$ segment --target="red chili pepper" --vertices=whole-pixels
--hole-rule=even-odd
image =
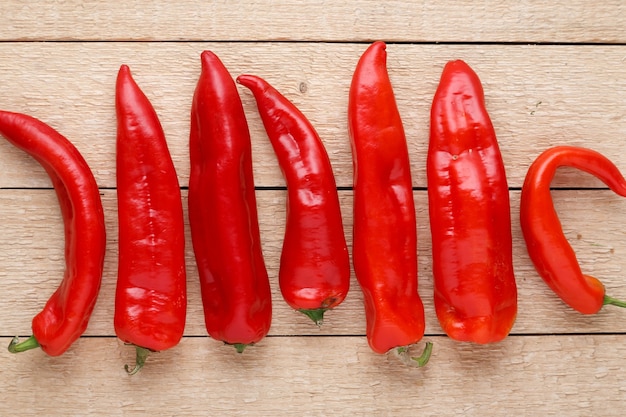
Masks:
[[[445,67],[432,104],[430,138],[427,162],[429,209],[432,244],[435,310],[442,328],[453,340],[489,343],[505,339],[515,322],[517,308],[517,293],[513,267],[510,204],[505,170],[494,129],[484,104],[484,93],[478,76],[464,61],[450,61]]]
[[[149,352],[166,350],[178,344],[183,334],[187,307],[186,286],[184,222],[181,195],[178,179],[157,114],[148,99],[133,79],[129,67],[123,64],[119,70],[116,87],[117,139],[117,154],[116,158],[119,234],[119,261],[115,303],[114,325],[117,336],[126,343],[135,345],[137,352],[136,366],[131,370],[127,365],[126,370],[133,375],[142,368]]]
[[[297,107],[259,76],[241,75],[236,80],[251,90],[255,97],[259,111],[287,184],[287,219],[280,264],[279,281],[283,298],[293,308],[305,314],[318,324],[322,321],[324,312],[337,306],[345,299],[350,283],[350,264],[337,191],[331,164],[323,144],[312,125]]]
[[[391,349],[416,343],[423,337],[425,328],[423,305],[418,293],[417,264],[417,242],[416,221],[409,158],[405,134],[386,66],[386,45],[379,41],[372,44],[361,57],[354,72],[349,94],[348,114],[354,169],[353,263],[356,276],[363,292],[367,326],[366,333],[371,349],[378,353],[385,353]],[[427,344],[427,355],[430,350]]]
[[[33,336],[20,344],[16,336],[9,345],[9,352],[22,352],[39,346],[50,356],[61,355],[84,333],[97,299],[101,283],[106,242],[103,210],[98,187],[89,166],[76,148],[63,136],[46,124],[27,115],[0,111],[0,133],[13,144],[26,152],[39,162],[49,175],[59,201],[64,223],[66,268],[62,282],[47,302],[43,310],[34,317],[32,323]]]
[[[189,215],[193,246],[199,271],[206,326],[210,337],[234,345],[240,353],[245,347],[261,340],[269,332],[272,312],[270,286],[261,248],[252,165],[250,135],[242,104],[234,81],[223,64],[215,54],[205,50],[201,56],[202,70],[193,99],[191,117],[190,150],[191,169],[189,187]]]
[[[583,314],[596,314],[605,304],[611,304],[626,308],[626,303],[605,295],[605,288],[597,278],[582,274],[576,255],[565,236],[551,198],[550,185],[557,169],[562,166],[573,167],[591,174],[600,179],[618,195],[626,197],[626,181],[616,166],[603,155],[590,149],[568,146],[558,146],[549,149],[540,154],[530,167],[522,187],[520,214],[521,226],[530,258],[539,274],[552,290],[568,305]]]

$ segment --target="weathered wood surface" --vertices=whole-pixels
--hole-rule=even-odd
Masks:
[[[70,1],[41,4],[8,0],[0,3],[0,108],[30,114],[52,125],[76,144],[94,170],[103,197],[109,237],[102,290],[87,332],[65,355],[52,359],[39,350],[16,355],[0,350],[4,382],[0,392],[0,415],[188,416],[205,415],[504,415],[619,415],[626,400],[626,379],[623,368],[626,351],[626,311],[610,306],[594,316],[583,316],[565,307],[538,277],[527,256],[518,221],[520,189],[529,164],[545,148],[560,144],[589,146],[605,154],[625,171],[626,105],[626,6],[621,2],[415,2],[189,2],[84,2]],[[126,376],[122,365],[133,361],[133,351],[115,338],[112,321],[117,261],[114,84],[119,64],[128,64],[161,118],[182,186],[186,186],[189,177],[188,144],[190,100],[199,74],[199,55],[204,48],[215,51],[233,74],[253,73],[264,77],[298,105],[318,130],[328,150],[337,179],[348,242],[352,235],[352,164],[346,125],[347,92],[354,66],[370,40],[388,40],[388,67],[409,141],[418,223],[420,289],[427,315],[426,339],[435,342],[433,357],[425,369],[410,368],[393,355],[375,355],[365,341],[362,297],[354,276],[349,298],[318,327],[283,303],[277,277],[285,214],[285,186],[250,93],[240,88],[251,131],[263,248],[271,279],[275,312],[269,337],[240,355],[206,336],[191,244],[187,244],[189,296],[188,322],[181,345],[151,357],[145,369],[133,377]],[[501,343],[489,346],[455,343],[444,336],[434,315],[425,168],[430,103],[446,60],[464,58],[482,78],[489,112],[498,135],[509,178],[516,277],[519,289],[519,315],[511,336]],[[12,336],[30,334],[30,321],[57,286],[64,270],[62,225],[56,198],[40,165],[5,141],[0,139],[0,283],[3,295],[0,305],[0,344],[7,344]],[[585,273],[600,277],[610,295],[626,300],[626,209],[626,202],[587,174],[563,168],[553,183],[556,208]]]
[[[0,234],[1,260],[0,278],[5,296],[0,308],[0,327],[4,335],[29,333],[31,317],[39,311],[62,277],[64,267],[62,225],[53,190],[0,190],[0,212],[4,233]],[[621,208],[625,202],[607,190],[556,190],[554,196],[564,229],[579,257],[584,272],[602,278],[610,296],[626,299],[626,285],[622,274],[626,268],[626,250],[619,242],[625,238],[621,225],[626,223],[626,213]],[[520,191],[511,191],[515,265],[519,291],[519,314],[513,334],[536,334],[605,333],[626,332],[626,321],[622,320],[625,311],[607,306],[596,316],[584,316],[566,308],[537,275],[527,255],[518,221]],[[278,268],[284,230],[285,190],[262,190],[257,193],[264,254],[272,284],[275,308],[271,334],[279,336],[310,335],[355,335],[364,333],[364,319],[361,293],[354,277],[348,299],[336,310],[327,314],[324,325],[318,328],[306,317],[290,309],[282,299],[278,287]],[[116,200],[114,190],[102,190],[107,223],[108,247],[102,293],[86,334],[94,336],[114,336],[112,318],[117,262]],[[415,198],[418,223],[420,293],[424,301],[427,314],[427,334],[442,334],[435,316],[432,297],[431,253],[426,191],[415,191]],[[190,336],[205,336],[197,272],[187,228],[187,260],[189,295],[188,320],[185,333]],[[340,194],[346,234],[349,244],[352,238],[352,223],[351,214],[352,192],[341,190]],[[184,190],[183,197],[185,204],[187,194]]]
[[[200,71],[200,52],[209,48],[218,54],[232,74],[251,73],[264,77],[298,105],[316,127],[330,154],[339,186],[350,186],[352,182],[352,165],[347,129],[347,96],[352,72],[366,44],[272,43],[79,43],[0,43],[0,78],[3,90],[3,107],[32,114],[55,127],[84,153],[102,187],[115,187],[114,166],[115,138],[114,86],[119,64],[129,64],[138,83],[152,101],[162,122],[181,181],[187,184],[189,167],[187,148],[191,99]],[[425,166],[430,104],[444,64],[451,59],[461,58],[469,62],[483,81],[488,109],[497,132],[511,187],[520,187],[530,162],[544,148],[558,144],[591,145],[613,158],[616,164],[626,167],[626,155],[621,151],[626,125],[623,121],[626,111],[624,66],[626,62],[626,46],[428,45],[388,45],[388,66],[408,138],[415,186],[426,186]],[[249,120],[253,144],[256,185],[261,186],[283,185],[281,174],[257,113],[252,94],[239,86]],[[44,172],[37,173],[27,168],[27,157],[7,143],[0,142],[0,164],[6,168],[0,182],[1,187],[46,186],[49,182]],[[565,181],[561,185],[598,186],[587,176],[577,176],[573,182]]]
[[[516,415],[594,416],[621,415],[626,387],[623,371],[626,339],[623,335],[588,335],[590,336],[512,337],[497,345],[480,347],[457,344],[444,337],[431,338],[438,347],[433,353],[432,366],[421,369],[406,365],[393,355],[373,355],[363,338],[347,336],[329,337],[268,337],[253,350],[239,355],[232,348],[204,338],[185,338],[179,346],[151,357],[151,364],[130,379],[119,364],[131,362],[134,358],[130,348],[111,338],[82,338],[73,349],[61,358],[51,359],[41,352],[32,352],[28,359],[3,361],[4,383],[0,408],[1,415],[86,415],[101,416],[296,415],[309,416],[354,415],[360,416],[451,415],[467,416]],[[0,342],[8,343],[9,338],[0,338]]]
[[[115,0],[59,1],[41,3],[4,0],[0,6],[0,15],[6,21],[0,27],[0,40],[113,40],[122,41],[235,40],[239,41],[304,40],[344,42],[382,39],[404,42],[592,42],[623,43],[626,38],[626,6],[619,0],[604,1],[600,4],[583,0],[544,2],[539,0],[521,1],[505,1],[491,0],[476,2],[471,0],[451,1],[424,0],[412,2],[400,0],[380,1],[369,0],[304,2],[296,0],[284,0],[271,2],[242,0],[202,2],[186,0],[176,2],[131,0],[121,4]]]

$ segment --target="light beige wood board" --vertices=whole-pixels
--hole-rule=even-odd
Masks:
[[[111,338],[82,338],[62,357],[50,358],[38,350],[15,355],[0,352],[0,363],[3,370],[0,415],[14,415],[118,416],[281,415],[325,416],[419,415],[438,416],[544,415],[575,416],[591,415],[619,416],[626,398],[626,378],[623,372],[623,359],[626,354],[626,338],[622,335],[597,335],[593,336],[512,337],[497,345],[477,346],[455,343],[444,337],[430,338],[435,344],[430,364],[421,369],[405,365],[394,354],[380,355],[372,353],[363,337],[270,337],[239,356],[233,348],[207,338],[185,338],[177,347],[151,356],[141,372],[129,378],[122,365],[134,361],[132,349]],[[0,338],[0,343],[8,343],[9,338]]]
[[[276,86],[304,112],[319,132],[331,159],[339,186],[352,186],[352,164],[347,125],[347,97],[353,69],[367,45],[296,43],[0,43],[0,78],[3,90],[0,108],[29,114],[48,123],[76,144],[91,166],[101,187],[115,187],[115,136],[114,87],[116,74],[122,63],[129,64],[138,83],[151,100],[161,119],[182,186],[188,184],[188,152],[189,116],[192,95],[199,75],[199,55],[203,49],[215,50],[235,77],[243,72],[260,75]],[[626,158],[621,145],[626,135],[626,78],[624,74],[626,46],[430,45],[388,45],[388,66],[409,143],[414,185],[426,187],[425,161],[428,142],[430,104],[444,64],[451,59],[464,58],[482,78],[487,106],[496,130],[511,187],[520,187],[529,165],[540,152],[550,146],[565,144],[592,147],[608,156],[622,169],[626,169]],[[239,86],[252,136],[256,184],[260,186],[284,186],[276,159],[268,141],[251,94]],[[28,157],[4,141],[0,141],[0,187],[49,187],[45,173],[31,164]],[[600,186],[599,182],[585,175],[567,173],[556,186]]]
[[[162,1],[149,2],[140,0],[126,1],[123,8],[117,1],[71,1],[38,3],[5,0],[0,5],[3,23],[0,27],[0,40],[158,40],[162,41],[197,40],[254,40],[258,41],[277,40],[338,41],[342,42],[382,40],[409,42],[623,42],[626,38],[623,29],[626,25],[626,10],[622,1],[589,2],[584,0],[544,2],[540,1],[436,1],[432,0],[409,2],[396,0],[380,2],[372,0],[307,2],[286,0],[268,2],[243,0],[199,2],[188,0],[172,2]]]
[[[13,355],[0,349],[0,366],[4,380],[0,393],[0,415],[136,416],[259,415],[437,415],[491,416],[496,415],[618,416],[626,401],[624,309],[606,307],[596,316],[583,316],[562,305],[537,276],[527,256],[517,221],[521,185],[529,163],[546,147],[565,143],[596,148],[626,170],[623,142],[626,135],[626,31],[626,4],[621,1],[590,2],[494,1],[419,2],[357,0],[352,2],[248,1],[210,2],[78,1],[30,2],[0,1],[0,109],[24,112],[45,120],[76,144],[93,168],[102,192],[106,212],[109,243],[102,291],[87,332],[64,356],[52,359],[39,350]],[[264,252],[272,280],[275,313],[270,336],[242,355],[206,336],[193,253],[188,245],[189,322],[180,346],[152,356],[143,372],[129,379],[122,366],[133,361],[133,350],[115,338],[112,323],[116,269],[115,147],[114,82],[120,63],[129,64],[138,82],[158,109],[183,187],[188,182],[188,134],[190,101],[199,72],[199,53],[206,48],[216,51],[234,75],[248,71],[265,77],[303,110],[319,131],[330,154],[340,190],[346,233],[351,240],[352,168],[346,125],[347,92],[355,64],[371,40],[388,40],[388,66],[407,133],[415,186],[419,239],[420,293],[426,305],[427,336],[436,345],[430,365],[422,370],[407,367],[391,355],[375,355],[365,341],[362,298],[354,277],[348,299],[318,328],[283,303],[276,280],[284,223],[284,190],[266,190],[285,186],[250,93],[239,87],[251,130],[261,223]],[[459,58],[466,60],[482,78],[488,107],[500,142],[511,189],[515,264],[519,293],[519,316],[511,337],[493,346],[458,344],[442,336],[433,309],[425,167],[429,106],[445,61]],[[15,334],[29,335],[31,320],[58,284],[63,271],[62,225],[55,196],[43,170],[25,154],[0,139],[0,289],[0,348]],[[553,194],[565,230],[585,272],[599,277],[613,296],[626,298],[623,201],[585,174],[564,168],[556,176]]]
[[[0,281],[4,300],[0,305],[0,334],[30,334],[30,320],[43,306],[60,281],[64,269],[62,225],[53,190],[2,190],[0,194],[0,223],[4,232],[0,235]],[[558,191],[553,192],[557,209],[561,216],[564,229],[578,255],[583,272],[599,277],[604,283],[609,295],[626,300],[626,283],[622,277],[626,266],[626,234],[621,226],[626,223],[623,207],[626,201],[606,190]],[[520,192],[511,192],[513,222],[514,262],[519,292],[519,313],[513,333],[529,334],[626,332],[626,310],[607,305],[598,315],[584,316],[566,307],[538,277],[527,255],[518,221]],[[307,318],[289,308],[283,300],[278,287],[278,269],[284,229],[285,192],[264,190],[257,193],[264,254],[272,285],[274,309],[271,335],[342,335],[365,334],[365,324],[361,292],[353,275],[351,290],[346,301],[333,312],[327,313],[324,325],[318,328]],[[117,258],[116,200],[114,190],[104,190],[103,195],[108,234],[108,244],[102,288],[87,334],[114,336],[113,319]],[[426,191],[415,191],[418,222],[420,294],[425,302],[428,334],[442,334],[434,310],[432,298],[432,265]],[[186,335],[206,336],[196,267],[187,229],[187,259],[189,304]],[[352,239],[352,192],[340,191],[345,231],[350,247]],[[186,191],[182,198],[186,205]]]

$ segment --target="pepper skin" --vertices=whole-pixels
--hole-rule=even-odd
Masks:
[[[314,128],[304,115],[293,104],[262,78],[251,75],[241,75],[236,80],[251,90],[255,97],[259,111],[287,184],[287,221],[280,261],[279,282],[283,298],[293,308],[307,315],[319,325],[322,321],[324,312],[339,305],[346,297],[350,282],[350,264],[337,191],[331,164],[323,144]]]
[[[439,322],[446,334],[452,339],[483,344],[500,341],[508,335],[515,321],[517,310],[517,292],[512,259],[512,244],[509,193],[504,166],[493,127],[485,107],[483,90],[479,78],[465,62],[459,60],[450,62],[445,66],[432,104],[430,138],[427,159],[427,176],[432,246],[435,308]]]
[[[98,187],[89,166],[76,148],[63,136],[41,121],[23,114],[0,111],[0,133],[10,142],[30,155],[41,164],[48,174],[58,198],[64,223],[65,245],[65,272],[61,284],[49,299],[42,311],[33,318],[32,325],[33,336],[21,343],[15,337],[9,346],[11,352],[20,352],[40,346],[45,353],[51,356],[61,355],[84,333],[97,299],[101,283],[106,241],[103,209]]]
[[[176,173],[158,117],[150,102],[132,78],[129,68],[124,64],[119,71],[116,85],[117,147],[116,163],[119,230],[119,261],[115,303],[114,325],[117,336],[126,343],[135,345],[137,352],[137,362],[133,369],[126,368],[129,373],[135,373],[141,369],[149,352],[166,350],[178,344],[183,334],[185,324],[187,303],[186,288],[184,222],[180,188]]]
[[[366,335],[371,349],[377,353],[384,353],[392,349],[414,344],[421,340],[424,334],[425,326],[423,305],[418,293],[417,264],[417,240],[416,221],[409,158],[405,134],[386,66],[386,45],[379,41],[369,46],[360,59],[355,69],[349,93],[348,118],[354,168],[353,247],[353,264],[356,276],[363,293],[366,317]]]
[[[522,188],[520,214],[521,226],[529,255],[538,273],[546,283],[567,305],[583,314],[595,314],[606,304],[611,304],[626,308],[626,303],[607,296],[603,285],[597,278],[583,274],[578,263],[575,253],[565,237],[551,197],[550,184],[558,168],[562,166],[572,167],[586,172],[600,179],[618,195],[626,197],[626,181],[616,166],[603,155],[590,149],[568,146],[558,146],[549,149],[540,154],[529,168]]]
[[[193,97],[191,116],[190,151],[191,170],[189,185],[189,216],[193,247],[199,272],[206,327],[211,337],[232,345],[240,352],[247,346],[258,342],[269,332],[272,311],[270,286],[261,247],[252,164],[250,136],[242,104],[234,81],[226,68],[216,55],[208,50],[201,54],[202,71]]]

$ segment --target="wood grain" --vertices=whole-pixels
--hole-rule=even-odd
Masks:
[[[32,316],[38,312],[59,283],[64,268],[62,225],[53,190],[1,190],[0,195],[0,217],[4,231],[0,236],[0,279],[6,299],[0,306],[0,328],[5,336],[28,333]],[[560,214],[564,230],[577,253],[584,272],[599,277],[604,283],[610,295],[626,300],[626,283],[623,278],[626,263],[625,234],[621,225],[626,223],[626,201],[606,190],[558,190],[553,192],[556,208]],[[609,305],[596,316],[583,316],[565,306],[538,277],[527,255],[518,221],[520,192],[511,191],[516,279],[519,289],[519,312],[513,334],[557,334],[626,332],[626,321],[622,320],[625,311]],[[283,300],[278,287],[278,268],[284,230],[285,204],[285,191],[264,190],[257,193],[264,255],[272,284],[274,311],[271,335],[345,335],[364,334],[365,325],[361,293],[354,275],[348,298],[337,310],[327,314],[324,325],[318,328],[306,317],[290,309]],[[114,335],[112,324],[117,263],[116,203],[114,190],[102,190],[107,222],[108,243],[102,288],[94,314],[87,331],[88,335]],[[428,334],[442,334],[433,309],[431,254],[426,191],[415,191],[418,224],[420,293],[425,304]],[[187,229],[187,261],[189,302],[186,335],[201,336],[205,334],[197,271]],[[352,233],[352,191],[340,191],[345,233],[351,249]],[[182,193],[186,205],[186,191]]]
[[[62,357],[50,358],[39,350],[13,355],[0,349],[0,365],[4,378],[0,394],[0,415],[126,416],[270,415],[345,416],[493,416],[498,415],[619,416],[626,401],[626,378],[622,369],[626,350],[626,312],[609,306],[596,315],[585,317],[564,306],[538,277],[527,255],[518,222],[520,189],[529,165],[543,149],[560,144],[587,146],[602,152],[626,172],[626,154],[622,151],[626,130],[626,4],[621,1],[449,1],[357,0],[352,2],[244,1],[79,1],[26,2],[6,0],[0,2],[0,108],[30,114],[47,122],[75,143],[94,171],[104,203],[108,237],[102,290],[87,331]],[[151,356],[140,374],[128,378],[122,366],[134,360],[133,349],[116,339],[112,324],[117,263],[114,83],[120,64],[127,64],[160,116],[183,189],[189,178],[188,134],[191,99],[200,70],[199,55],[205,48],[215,51],[234,76],[244,73],[260,75],[286,95],[309,117],[327,147],[338,183],[346,237],[352,239],[352,165],[346,115],[348,89],[356,62],[371,40],[388,41],[388,67],[407,135],[414,182],[419,246],[419,288],[426,310],[426,337],[436,345],[430,363],[424,370],[409,366],[393,354],[376,355],[367,346],[361,293],[354,275],[348,299],[318,327],[283,303],[277,278],[284,229],[285,185],[250,92],[239,86],[251,133],[263,249],[272,283],[274,314],[270,335],[242,355],[206,336],[197,273],[187,230],[187,257],[189,300],[185,337],[177,347]],[[484,85],[487,107],[498,135],[510,187],[515,270],[519,291],[519,314],[511,336],[499,344],[484,346],[456,343],[443,335],[434,313],[425,167],[430,104],[445,62],[463,58],[476,70]],[[28,336],[31,320],[58,285],[63,272],[63,229],[56,198],[45,172],[32,158],[0,139],[0,289],[0,343],[6,346],[13,335]],[[611,296],[626,300],[626,217],[625,202],[588,174],[564,168],[557,173],[552,194],[566,234],[578,256],[583,271],[601,279]]]
[[[626,379],[623,374],[623,358],[626,354],[626,336],[597,335],[595,336],[511,337],[499,344],[480,347],[453,342],[443,337],[430,338],[435,344],[430,366],[420,369],[405,364],[392,354],[378,355],[372,354],[363,337],[269,337],[239,356],[233,348],[207,338],[186,338],[176,348],[150,356],[144,370],[132,377],[125,375],[123,364],[134,361],[132,349],[111,338],[83,338],[61,358],[49,358],[37,350],[3,360],[3,374],[12,376],[3,382],[3,396],[12,400],[0,403],[0,415],[12,415],[15,411],[14,404],[21,404],[20,415],[40,415],[49,413],[52,401],[55,415],[125,416],[276,415],[326,416],[331,415],[385,416],[400,415],[452,415],[473,416],[500,415],[504,412],[522,416],[540,415],[617,415],[626,398]],[[0,343],[8,343],[8,338],[0,338]]]
[[[85,155],[101,187],[115,187],[114,151],[115,147],[114,81],[121,63],[129,64],[137,81],[153,103],[161,119],[181,183],[188,184],[188,142],[191,99],[199,73],[199,53],[205,49],[215,50],[232,74],[251,73],[264,77],[302,109],[317,129],[328,150],[339,186],[352,186],[352,165],[347,126],[347,97],[352,71],[365,46],[352,44],[278,43],[141,43],[0,43],[0,56],[11,57],[0,61],[0,79],[3,83],[2,108],[30,114],[50,124],[71,140]],[[542,149],[559,144],[590,146],[612,158],[619,167],[626,167],[626,155],[621,150],[621,142],[626,135],[626,79],[623,75],[626,46],[390,45],[388,49],[388,65],[407,135],[415,187],[426,186],[425,163],[428,136],[430,104],[444,64],[450,59],[461,58],[471,64],[483,81],[488,109],[497,133],[511,187],[520,187],[529,164]],[[252,136],[256,185],[262,186],[284,185],[277,163],[259,117],[251,94],[240,86]],[[0,177],[0,187],[44,187],[50,185],[45,173],[34,168],[25,155],[2,140],[0,144],[0,164],[5,174]],[[589,176],[567,173],[554,185],[597,187],[600,183]]]
[[[431,0],[418,2],[358,0],[347,3],[334,1],[304,2],[293,0],[272,1],[271,6],[265,2],[245,0],[198,2],[192,0],[147,2],[139,0],[125,1],[122,8],[117,1],[77,0],[39,3],[5,0],[0,5],[3,23],[0,27],[0,40],[104,40],[166,41],[195,40],[199,41],[250,40],[262,41],[293,40],[348,42],[382,39],[387,41],[418,42],[624,42],[626,35],[622,29],[626,26],[626,12],[623,2],[618,0],[604,1],[601,5],[583,0],[546,2],[540,1],[439,1]]]

